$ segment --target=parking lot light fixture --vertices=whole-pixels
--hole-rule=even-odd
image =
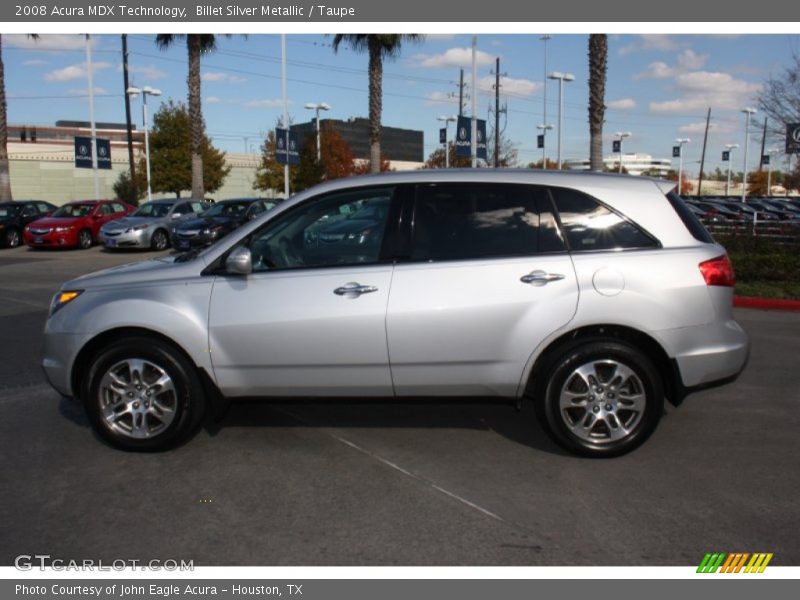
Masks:
[[[745,139],[743,165],[743,173],[742,192],[741,201],[745,202],[746,198],[747,182],[747,163],[748,157],[749,135],[749,128],[751,116],[757,112],[756,108],[746,107],[740,111],[746,115],[745,126]]]
[[[561,170],[562,166],[562,149],[563,127],[563,102],[564,90],[563,92],[564,82],[573,82],[575,78],[573,74],[554,71],[548,75],[548,79],[558,80],[559,84],[559,88],[558,135],[558,142],[557,161],[558,169]]]
[[[438,116],[436,120],[445,122],[445,139],[444,143],[445,163],[445,168],[449,168],[449,160],[448,137],[448,127],[449,123],[457,121],[457,116]]]
[[[678,185],[679,195],[682,195],[683,189],[682,185],[683,163],[683,153],[682,149],[684,145],[691,142],[690,138],[676,138],[675,142],[679,145],[679,164]]]
[[[324,102],[319,103],[306,103],[304,106],[305,109],[314,110],[315,112],[316,129],[317,137],[317,162],[321,162],[321,143],[320,120],[320,111],[327,111],[331,109],[331,106]]]
[[[628,137],[632,136],[632,132],[616,132],[615,136],[616,135],[619,141],[619,167],[618,171],[621,175],[623,167],[623,140]]]
[[[148,86],[141,88],[130,86],[126,91],[131,98],[135,98],[141,94],[142,96],[143,125],[145,137],[145,153],[146,165],[147,187],[148,201],[152,201],[151,176],[149,141],[148,113],[147,108],[147,96],[160,96],[162,91]]]

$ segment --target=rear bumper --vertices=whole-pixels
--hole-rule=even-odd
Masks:
[[[685,390],[689,391],[722,384],[733,380],[742,372],[748,360],[750,344],[748,336],[734,319],[701,326],[684,328],[656,332],[677,367],[680,383]]]

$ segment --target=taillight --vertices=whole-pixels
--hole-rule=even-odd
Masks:
[[[723,255],[700,263],[699,268],[707,285],[712,286],[716,286],[733,287],[735,283],[735,277],[732,265],[727,255]]]

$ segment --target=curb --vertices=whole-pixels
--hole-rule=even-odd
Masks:
[[[734,296],[733,302],[733,306],[739,308],[745,308],[767,310],[800,311],[800,300],[780,299],[763,298],[759,297],[738,296]]]

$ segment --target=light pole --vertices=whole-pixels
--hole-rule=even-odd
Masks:
[[[146,165],[147,187],[148,201],[152,201],[151,178],[150,153],[149,148],[149,130],[148,123],[147,96],[161,96],[160,90],[147,86],[140,88],[130,86],[127,90],[127,94],[131,97],[134,98],[141,93],[143,102],[142,108],[143,112],[143,123],[145,138],[145,151]]]
[[[745,140],[743,166],[743,183],[741,201],[745,203],[747,186],[746,187],[747,179],[747,163],[749,139],[749,127],[751,115],[757,113],[756,109],[750,107],[746,107],[740,111],[746,115],[745,132]]]
[[[631,132],[616,132],[616,136],[618,137],[619,145],[619,167],[618,171],[621,175],[623,167],[623,140],[628,137],[631,137]]]
[[[725,191],[725,195],[729,197],[729,191],[731,179],[731,162],[732,154],[734,149],[739,148],[739,144],[726,144],[725,147],[728,152],[728,160],[727,179]]]
[[[772,162],[771,157],[780,151],[776,148],[772,148],[767,151],[767,155],[770,157],[767,164],[768,170],[768,176],[767,187],[766,192],[768,197],[771,196],[771,168]]]
[[[679,153],[679,163],[678,186],[678,195],[682,195],[682,182],[683,160],[683,156],[682,151],[683,145],[690,143],[691,140],[688,138],[676,138],[674,142],[678,143]]]
[[[542,169],[547,169],[546,162],[547,161],[546,154],[545,141],[546,131],[551,130],[555,127],[551,124],[544,123],[537,126],[537,130],[538,129],[542,131],[543,141],[542,149],[543,155],[542,165]]]
[[[557,161],[558,169],[561,170],[562,166],[562,148],[563,126],[563,91],[564,81],[569,82],[574,81],[575,78],[573,74],[557,72],[553,72],[548,75],[548,79],[559,80],[559,105],[558,118],[559,122],[558,131],[558,157]]]
[[[317,162],[321,162],[321,143],[320,120],[319,114],[321,110],[326,111],[330,110],[331,106],[324,102],[320,103],[306,103],[304,106],[305,109],[314,110],[315,112],[316,128],[317,138],[316,142],[317,146]]]
[[[448,136],[448,128],[449,122],[453,122],[457,121],[457,116],[439,116],[436,120],[445,122],[445,137],[444,144],[445,164],[445,168],[449,168],[449,159]]]
[[[548,124],[547,117],[547,43],[553,36],[546,34],[538,38],[543,41],[544,49],[543,92],[543,120],[541,125],[536,127],[542,131],[542,158],[542,169],[546,169],[546,134],[548,130],[553,129],[552,125]]]

